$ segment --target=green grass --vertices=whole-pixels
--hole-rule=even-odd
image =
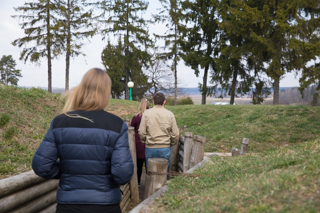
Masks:
[[[4,113],[3,113],[0,118],[0,128],[1,128],[7,125],[10,120],[10,116],[8,114]]]
[[[257,106],[251,105],[230,105],[232,106],[206,105],[202,106],[196,105],[191,105],[187,106],[166,107],[174,113],[179,127],[187,125],[188,129],[183,132],[189,131],[196,135],[201,135],[207,137],[206,148],[206,152],[231,152],[232,147],[240,148],[242,139],[249,138],[249,149],[253,152],[260,152],[285,145],[289,145],[306,142],[318,138],[320,133],[320,107],[296,106],[280,106],[261,105]]]
[[[153,212],[264,212],[319,212],[320,206],[320,183],[319,179],[320,173],[320,140],[317,140],[292,146],[275,149],[271,151],[252,154],[231,158],[213,157],[205,166],[198,169],[193,173],[200,176],[194,177],[179,176],[168,182],[168,190],[163,197],[157,200],[156,206]]]
[[[17,128],[14,126],[12,127],[11,127],[7,129],[6,130],[4,133],[3,138],[7,140],[12,138],[17,132]]]

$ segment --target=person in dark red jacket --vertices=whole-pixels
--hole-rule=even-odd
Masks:
[[[67,97],[63,112],[52,120],[50,127],[34,156],[32,163],[32,167],[35,173],[40,176],[47,179],[59,179],[59,186],[57,190],[57,213],[70,213],[104,212],[121,213],[120,205],[121,199],[120,185],[123,185],[130,181],[134,173],[134,166],[131,154],[129,148],[127,126],[125,122],[120,118],[112,114],[104,111],[109,102],[111,87],[111,80],[105,71],[97,68],[93,68],[84,75],[80,84],[67,93]]]
[[[137,164],[137,169],[138,183],[140,186],[141,176],[142,172],[143,164],[145,161],[145,144],[141,143],[138,131],[143,113],[144,113],[144,111],[150,108],[150,102],[145,99],[145,98],[141,100],[138,110],[139,112],[135,115],[133,117],[131,121],[130,126],[133,126],[135,131],[135,142],[136,146]]]

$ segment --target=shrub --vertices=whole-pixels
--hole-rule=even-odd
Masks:
[[[8,128],[5,132],[3,137],[6,139],[10,139],[16,134],[17,130],[17,128],[13,126],[13,127]]]
[[[191,97],[181,97],[183,98],[178,98],[177,101],[177,105],[193,105],[194,103]],[[173,97],[169,97],[167,98],[166,99],[166,105],[173,106],[174,104],[174,99]]]
[[[10,116],[7,114],[5,113],[1,115],[0,120],[0,127],[4,127],[10,120]]]
[[[183,97],[185,98],[181,98],[177,100],[177,105],[193,105],[194,103],[191,97]]]
[[[317,106],[319,101],[319,97],[320,99],[319,94],[318,92],[314,92],[310,105],[313,106]]]

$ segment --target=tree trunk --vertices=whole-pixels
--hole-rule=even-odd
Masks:
[[[6,76],[5,74],[6,78],[6,81],[5,79],[6,84],[7,86],[9,82],[8,81],[8,72],[10,71],[6,70]]]
[[[234,104],[235,94],[236,87],[237,81],[237,71],[235,67],[233,68],[235,69],[233,73],[233,78],[231,87],[230,98],[230,105],[233,105]]]
[[[69,90],[69,72],[70,64],[71,46],[70,42],[71,44],[70,38],[71,38],[70,21],[70,0],[68,0],[67,4],[67,44],[66,61],[66,70],[65,87],[65,91]]]
[[[174,102],[174,106],[178,105],[177,104],[177,64],[176,55],[175,53],[174,64],[174,71],[175,85],[175,89]]]
[[[275,72],[272,77],[274,79],[273,86],[274,93],[273,98],[273,105],[278,105],[279,103],[279,98],[280,80],[280,76],[284,74],[283,72],[281,63],[282,59],[282,44],[280,40],[277,40],[276,45],[276,53],[278,62],[276,63]]]
[[[128,57],[129,53],[129,32],[128,28],[129,22],[128,18],[129,20],[128,11],[127,13],[127,18],[126,37],[123,39],[125,40],[124,44],[126,47],[125,54],[126,58],[125,73],[126,71],[125,84],[125,100],[129,100],[129,89],[128,85],[129,79],[129,61]],[[127,10],[129,6],[128,3],[127,1],[127,3]]]
[[[50,11],[49,6],[50,2],[51,1],[47,0],[47,16],[46,20],[47,28],[47,50],[48,68],[48,92],[52,93],[52,74],[51,53],[51,35],[50,28],[51,30],[50,23]]]
[[[175,50],[174,57],[174,70],[175,86],[175,91],[174,102],[174,106],[178,105],[177,104],[177,46],[176,44],[177,38],[176,34],[177,36],[177,26],[175,23],[175,42],[174,47],[175,45],[174,52]]]
[[[278,79],[274,79],[273,88],[274,92],[273,99],[273,105],[278,105],[279,103],[279,94],[280,82],[280,78],[276,78]]]
[[[206,103],[207,87],[207,79],[209,67],[209,65],[206,65],[204,72],[203,81],[202,96],[202,105],[205,105]]]

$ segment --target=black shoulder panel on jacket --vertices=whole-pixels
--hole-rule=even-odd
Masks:
[[[66,116],[65,114],[62,114],[54,118],[53,123],[52,125],[53,129],[58,128],[66,128],[70,127],[81,128],[97,128],[114,131],[115,132],[120,133],[122,126],[124,121],[120,118],[112,114],[102,110],[97,110],[99,111],[76,111],[68,112],[68,116],[69,115],[73,117]]]

